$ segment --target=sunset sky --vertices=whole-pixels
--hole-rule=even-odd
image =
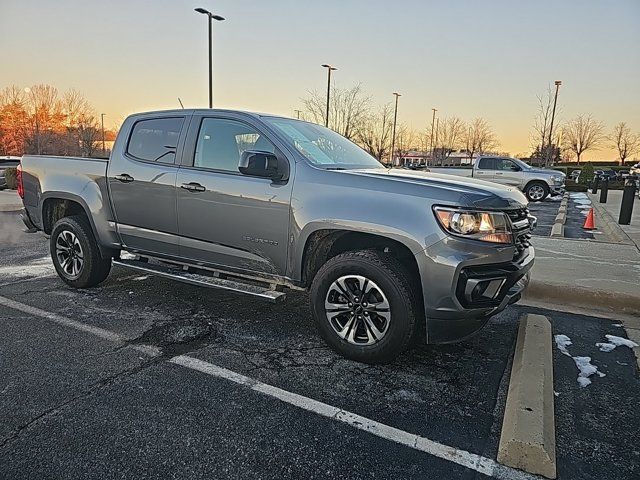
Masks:
[[[640,132],[640,0],[433,1],[293,0],[250,1],[246,0],[103,0],[0,0],[0,86],[48,83],[63,91],[71,87],[83,92],[111,126],[136,111],[178,107],[179,96],[187,107],[207,105],[206,17],[192,11],[200,5],[228,19],[214,25],[214,102],[217,107],[255,110],[292,116],[309,89],[324,90],[327,71],[319,66],[328,62],[339,68],[334,77],[337,87],[349,87],[360,82],[376,104],[391,102],[393,90],[401,93],[398,119],[416,129],[427,129],[434,105],[441,116],[456,115],[466,120],[480,115],[490,121],[501,141],[501,150],[517,154],[530,152],[530,131],[536,109],[536,96],[557,78],[563,81],[559,96],[560,122],[585,112],[604,122],[608,133],[618,121],[626,121],[635,132]],[[614,158],[614,153],[608,148],[586,154],[587,159]]]

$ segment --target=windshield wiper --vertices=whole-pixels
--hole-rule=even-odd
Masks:
[[[325,170],[346,170],[346,168],[342,167],[324,167]]]

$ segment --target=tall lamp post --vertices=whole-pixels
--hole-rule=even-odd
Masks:
[[[106,152],[105,143],[105,137],[104,122],[104,118],[105,114],[103,113],[101,113],[101,120],[102,140],[102,144],[103,156]]]
[[[397,116],[398,102],[398,98],[402,95],[396,92],[392,92],[395,97],[394,120],[392,134],[392,141],[391,156],[390,160],[391,166],[393,166],[393,162],[395,150],[396,130]]]
[[[213,89],[212,82],[213,84],[212,73],[213,75],[212,68],[212,20],[222,21],[225,20],[223,16],[216,15],[203,8],[196,8],[195,11],[199,13],[204,14],[208,16],[208,54],[209,76],[209,108],[213,108]]]
[[[332,66],[328,64],[323,64],[322,67],[327,68],[328,73],[327,90],[326,110],[325,121],[325,127],[328,127],[329,123],[329,114],[330,96],[331,74],[332,71],[337,70],[337,68]]]
[[[548,145],[549,149],[553,149],[552,139],[552,135],[557,102],[559,87],[562,82],[559,80],[557,80],[553,83],[555,83],[556,88],[552,113],[549,132]],[[551,152],[553,155],[553,150]]]
[[[430,143],[430,150],[431,160],[433,163],[433,144],[434,136],[435,118],[437,110],[436,108],[432,108],[433,113],[432,118],[431,130]]]

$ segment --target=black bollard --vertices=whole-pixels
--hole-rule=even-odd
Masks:
[[[635,183],[632,179],[628,179],[625,183],[620,210],[619,218],[618,223],[622,225],[629,225],[631,221],[632,214],[634,201],[635,190],[636,188]]]
[[[602,180],[600,196],[599,203],[605,203],[607,202],[608,190],[608,178],[603,178]]]
[[[592,185],[592,194],[596,194],[598,190],[599,182],[599,178],[598,176],[594,176],[593,178]]]

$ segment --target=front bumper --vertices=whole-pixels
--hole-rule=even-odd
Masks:
[[[475,333],[485,325],[490,317],[500,312],[509,305],[518,301],[529,282],[530,272],[536,256],[533,247],[529,246],[518,251],[515,246],[487,246],[459,239],[448,238],[425,250],[417,258],[421,278],[425,310],[427,339],[427,343],[446,343],[459,341]]]
[[[549,184],[549,187],[551,196],[563,195],[565,192],[565,183],[563,182],[564,183],[553,184]]]

